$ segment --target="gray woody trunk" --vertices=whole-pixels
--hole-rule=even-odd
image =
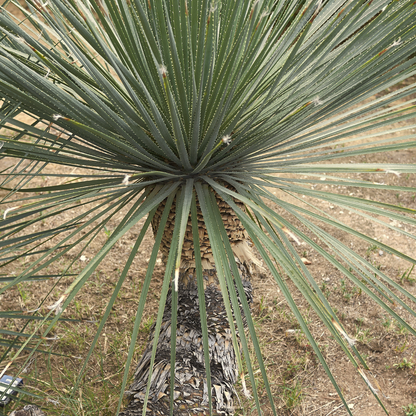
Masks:
[[[209,415],[209,409],[199,305],[196,283],[193,279],[194,273],[187,270],[185,280],[189,284],[179,286],[178,299],[177,332],[174,399],[173,415]],[[213,415],[228,415],[234,413],[235,390],[234,385],[237,379],[237,365],[229,326],[221,292],[213,282],[205,289],[208,329]],[[165,309],[161,331],[159,337],[146,415],[170,415],[171,333],[171,295],[169,293]],[[134,381],[128,390],[129,404],[119,416],[138,416],[142,414],[151,358],[151,353],[154,337],[153,328],[145,351],[137,367],[134,377]],[[251,303],[252,297],[251,285],[248,280],[249,275],[245,266],[239,262],[240,272],[248,301]],[[204,280],[211,281],[216,279],[215,270],[205,270]]]

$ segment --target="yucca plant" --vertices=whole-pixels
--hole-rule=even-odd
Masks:
[[[295,244],[302,240],[347,277],[370,298],[415,335],[415,330],[404,321],[405,314],[416,316],[410,305],[416,298],[325,229],[334,228],[374,244],[375,240],[316,209],[311,201],[316,198],[349,209],[414,239],[412,234],[379,218],[389,218],[415,226],[415,210],[314,188],[324,173],[328,185],[414,192],[415,188],[397,187],[346,177],[345,173],[416,173],[416,165],[337,163],[337,158],[416,147],[415,135],[396,124],[414,118],[416,83],[386,90],[416,74],[416,7],[412,1],[216,0],[92,0],[27,0],[24,6],[14,3],[26,17],[19,22],[4,3],[0,13],[1,156],[15,159],[14,165],[2,171],[3,210],[1,256],[7,271],[23,258],[33,260],[28,268],[14,276],[8,271],[2,276],[1,294],[19,283],[48,277],[48,266],[76,247],[80,256],[111,218],[117,217],[118,226],[78,276],[70,276],[71,282],[46,314],[31,312],[36,324],[33,331],[7,332],[9,346],[3,355],[4,373],[24,350],[29,360],[67,307],[120,238],[145,218],[97,329],[97,333],[78,376],[80,381],[134,258],[140,252],[145,232],[152,227],[155,240],[146,275],[136,277],[142,284],[122,388],[126,390],[129,368],[158,252],[162,252],[165,271],[157,319],[128,393],[129,401],[122,415],[157,414],[232,414],[236,405],[234,385],[241,378],[244,392],[250,391],[260,415],[261,407],[247,341],[250,337],[273,414],[277,415],[250,312],[253,269],[265,266],[274,277],[327,375],[346,405],[340,390],[292,296],[294,288],[302,293],[379,401],[378,394],[368,376],[366,364],[300,256]],[[49,163],[74,168],[57,174],[57,185],[43,187],[30,185],[48,170]],[[416,260],[378,241],[377,246],[413,264]],[[73,209],[73,219],[59,224],[59,215]],[[33,226],[57,218],[53,224],[33,232]],[[276,197],[273,189],[289,195],[295,203]],[[21,316],[0,311],[0,317]],[[280,208],[271,210],[269,201]],[[400,315],[393,305],[401,305]]]

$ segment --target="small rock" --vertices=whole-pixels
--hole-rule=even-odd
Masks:
[[[40,410],[37,406],[31,405],[26,405],[23,409],[19,410],[16,410],[11,413],[10,416],[46,416],[44,412]]]

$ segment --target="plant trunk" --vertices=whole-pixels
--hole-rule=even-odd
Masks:
[[[179,279],[176,337],[176,351],[173,414],[179,416],[186,415],[209,414],[209,405],[203,348],[203,342],[195,268],[191,221],[189,218],[182,255],[182,262]],[[212,402],[212,415],[229,415],[234,413],[235,391],[234,386],[238,376],[238,370],[231,332],[216,272],[210,245],[202,214],[198,212],[198,222],[203,271],[208,330]],[[169,292],[164,312],[161,331],[159,336],[146,414],[151,415],[170,415],[171,335],[171,292]],[[246,240],[246,232],[233,211],[217,195],[217,200],[226,230],[233,249],[248,302],[252,302],[249,262],[254,260]],[[151,354],[154,336],[153,326],[147,346],[134,374],[134,381],[126,393],[129,401],[128,406],[119,416],[137,416],[142,414],[143,405],[150,368]],[[173,204],[164,232],[161,249],[163,257],[167,258],[174,228],[175,208]],[[164,206],[162,205],[155,215],[152,224],[154,233],[157,231]]]

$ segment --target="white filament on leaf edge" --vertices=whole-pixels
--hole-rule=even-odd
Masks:
[[[63,311],[63,310],[61,306],[62,302],[65,300],[66,296],[67,295],[62,295],[59,300],[52,305],[46,307],[49,309],[53,311],[53,310],[55,311],[55,315],[57,315]]]
[[[20,208],[22,206],[17,206],[15,207],[7,208],[4,213],[3,215],[3,219],[5,220],[7,216],[8,213],[13,210]]]
[[[131,175],[126,174],[124,177],[123,182],[122,180],[122,185],[127,186],[129,185],[129,180],[131,177]]]

